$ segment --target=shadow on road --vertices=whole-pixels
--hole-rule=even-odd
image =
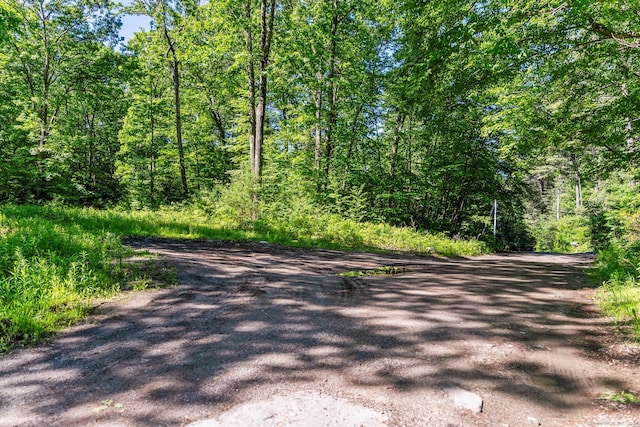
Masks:
[[[162,240],[130,241],[131,246],[157,252],[178,267],[179,287],[135,294],[127,300],[104,305],[96,318],[65,333],[43,347],[15,352],[0,360],[0,414],[0,425],[30,424],[46,419],[50,424],[79,425],[97,421],[143,426],[178,425],[218,413],[242,401],[294,388],[321,389],[325,383],[328,391],[378,402],[423,393],[439,397],[439,386],[446,381],[525,409],[531,407],[550,414],[588,409],[599,392],[629,388],[624,372],[604,368],[597,355],[608,330],[587,297],[591,284],[583,272],[589,261],[586,256],[510,255],[454,260],[373,254],[350,254],[334,251],[306,251],[257,246]],[[407,268],[401,274],[350,278],[336,276],[341,272],[387,265]],[[485,411],[495,411],[494,419],[508,416],[508,411],[488,404]],[[368,398],[367,390],[380,398]]]

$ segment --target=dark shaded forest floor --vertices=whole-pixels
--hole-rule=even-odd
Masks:
[[[598,399],[607,392],[640,391],[640,350],[624,344],[593,304],[594,285],[584,273],[592,259],[586,255],[502,254],[466,259],[443,259],[396,255],[284,249],[267,245],[137,238],[126,243],[136,249],[148,249],[176,267],[179,286],[129,294],[102,304],[88,321],[67,330],[44,345],[30,349],[17,349],[0,359],[0,426],[59,425],[175,426],[213,418],[207,425],[243,425],[242,411],[235,411],[235,422],[223,413],[251,402],[282,402],[282,413],[264,418],[261,425],[347,425],[360,422],[343,410],[347,402],[377,414],[376,422],[392,426],[521,426],[539,424],[549,426],[640,426],[640,407]],[[457,408],[442,388],[449,384],[480,395],[484,403],[482,414]],[[374,269],[395,265],[399,274],[346,277],[337,275],[345,271]],[[323,405],[325,420],[304,418],[315,413],[305,405]]]

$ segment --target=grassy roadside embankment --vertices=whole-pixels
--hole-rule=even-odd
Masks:
[[[606,247],[599,251],[595,272],[597,279],[603,283],[598,292],[597,299],[603,311],[613,318],[615,327],[634,341],[640,343],[640,196],[635,187],[626,186],[611,203],[612,207],[608,212],[604,212],[595,218],[595,225],[592,238],[602,237],[607,243]]]
[[[297,247],[354,250],[389,250],[449,256],[477,255],[488,251],[483,243],[475,241],[455,241],[439,235],[432,235],[381,224],[360,223],[329,214],[277,216],[264,216],[258,221],[246,221],[241,224],[214,217],[194,208],[129,211],[49,206],[44,207],[5,205],[0,207],[0,353],[5,352],[17,343],[30,345],[86,316],[96,298],[112,296],[130,286],[127,282],[137,278],[131,275],[131,268],[120,261],[133,254],[121,244],[121,238],[127,236],[152,236],[172,238],[197,238],[231,240],[268,241],[274,244]]]
[[[603,311],[612,318],[617,329],[635,341],[640,343],[640,247],[636,245],[625,247],[618,244],[614,244],[599,253],[595,271],[596,277],[604,283],[599,289],[596,297]]]

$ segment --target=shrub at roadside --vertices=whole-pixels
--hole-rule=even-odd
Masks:
[[[108,262],[123,250],[117,235],[104,230],[88,230],[60,215],[61,211],[54,209],[27,207],[3,206],[0,210],[0,352],[5,351],[16,341],[32,344],[53,331],[77,321],[89,311],[89,299],[113,294],[117,287]]]
[[[600,305],[604,312],[613,317],[617,325],[627,329],[634,336],[636,340],[640,340],[640,247],[625,248],[613,243],[608,249],[601,251],[598,258],[597,273],[600,277],[606,278],[597,295]]]
[[[615,200],[615,206],[604,214],[600,213],[595,222],[601,232],[597,235],[601,241],[606,243],[606,247],[599,252],[595,274],[605,283],[599,290],[597,297],[601,307],[606,314],[613,317],[617,325],[626,332],[630,332],[634,339],[640,341],[640,195],[632,188],[628,188],[625,192]]]
[[[530,226],[530,230],[536,242],[536,251],[541,252],[576,253],[592,251],[589,223],[588,217],[577,215],[564,216],[558,220],[550,217],[545,217],[536,221]]]

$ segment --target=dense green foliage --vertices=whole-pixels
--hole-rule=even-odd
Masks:
[[[636,339],[640,339],[640,195],[635,188],[630,188],[623,179],[618,185],[613,185],[607,193],[608,197],[600,201],[609,209],[601,209],[591,216],[592,231],[594,246],[599,245],[600,249],[597,263],[596,276],[605,282],[598,295],[599,302],[604,311],[613,317],[618,325],[626,332],[632,332]]]
[[[634,290],[637,279],[639,159],[637,111],[639,103],[640,4],[636,0],[570,1],[456,0],[426,1],[312,0],[283,2],[276,0],[135,0],[125,8],[108,0],[0,0],[0,203],[53,203],[143,210],[178,204],[211,214],[227,230],[237,229],[303,245],[330,244],[399,247],[397,242],[376,240],[391,224],[403,230],[427,230],[451,237],[481,239],[495,249],[530,249],[567,252],[599,251],[606,279]],[[153,23],[125,43],[116,35],[124,13],[146,14]],[[408,244],[420,252],[436,244],[422,241]],[[499,204],[495,238],[492,216],[494,200]],[[638,303],[630,303],[626,318],[637,317]],[[413,241],[404,231],[393,239]]]
[[[30,207],[3,206],[0,210],[0,352],[17,340],[30,344],[53,330],[66,326],[84,315],[88,308],[89,298],[111,294],[116,285],[109,263],[122,252],[122,246],[116,235],[103,229],[86,227],[59,209],[46,209]]]
[[[122,205],[137,209],[209,197],[247,170],[253,171],[254,198],[267,197],[283,185],[304,190],[304,196],[331,213],[369,221],[469,237],[492,239],[490,216],[493,199],[500,200],[502,246],[523,246],[522,208],[526,191],[512,161],[501,157],[498,139],[482,131],[488,104],[497,102],[491,90],[503,78],[480,63],[482,53],[463,45],[474,36],[474,26],[494,24],[495,17],[464,2],[438,5],[342,0],[283,3],[264,0],[225,0],[200,5],[187,1],[134,1],[125,11],[149,16],[154,23],[150,31],[141,31],[120,50],[115,47],[118,8],[108,2],[88,0],[28,1],[2,0],[6,10],[14,10],[19,18],[8,32],[0,64],[0,90],[8,101],[1,106],[0,149],[4,158],[0,178],[0,202],[59,202],[86,205]]]

